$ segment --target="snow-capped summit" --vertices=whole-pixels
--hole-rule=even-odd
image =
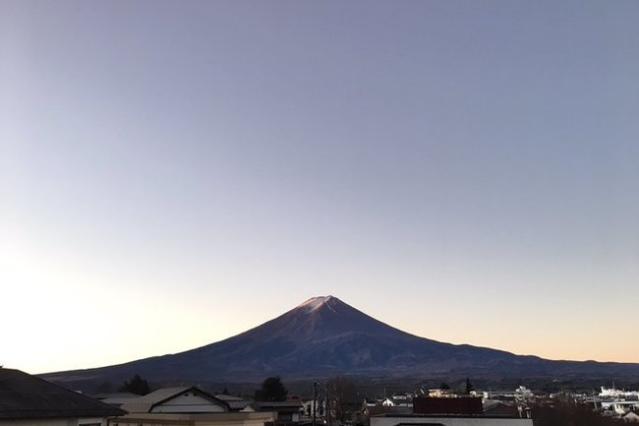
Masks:
[[[331,303],[333,301],[338,302],[342,302],[336,298],[330,295],[326,296],[321,296],[313,297],[307,300],[298,306],[298,308],[302,308],[307,310],[311,312]]]

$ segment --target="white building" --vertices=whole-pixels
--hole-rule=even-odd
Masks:
[[[382,406],[387,407],[391,407],[395,406],[395,403],[390,398],[386,398],[382,403]]]
[[[325,416],[326,412],[326,401],[323,399],[319,399],[314,402],[311,398],[311,400],[306,400],[302,401],[302,405],[301,414],[307,418],[312,418],[315,406],[316,414],[317,418]]]
[[[622,415],[630,411],[639,410],[639,401],[629,401],[618,400],[614,401],[601,401],[601,408],[604,410],[609,410],[613,411],[617,414]]]
[[[599,396],[603,398],[614,398],[612,399],[621,398],[639,398],[639,391],[627,391],[614,388],[614,387],[610,388],[606,388],[602,386],[600,391]]]
[[[520,386],[515,390],[514,395],[515,399],[519,401],[529,401],[534,399],[534,393],[529,389],[524,386]]]

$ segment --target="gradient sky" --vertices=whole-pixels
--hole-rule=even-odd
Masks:
[[[33,372],[97,366],[188,349],[236,334],[288,310],[312,296],[332,294],[375,317],[410,332],[443,341],[481,345],[552,358],[639,361],[639,341],[627,327],[636,322],[639,303],[639,1],[428,1],[376,2],[340,1],[90,2],[2,0],[0,8],[0,364]]]

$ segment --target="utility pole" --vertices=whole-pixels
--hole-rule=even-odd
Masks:
[[[326,383],[325,388],[325,406],[324,410],[327,421],[328,426],[332,426],[331,411],[331,405],[329,397],[329,385],[330,384]]]
[[[312,417],[312,426],[316,426],[316,420],[317,400],[317,387],[318,383],[314,381],[313,386],[313,390]]]

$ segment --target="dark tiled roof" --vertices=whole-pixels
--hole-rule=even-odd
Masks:
[[[0,368],[0,419],[26,419],[49,418],[92,417],[103,417],[123,415],[121,410],[81,394],[77,393],[18,370]]]

